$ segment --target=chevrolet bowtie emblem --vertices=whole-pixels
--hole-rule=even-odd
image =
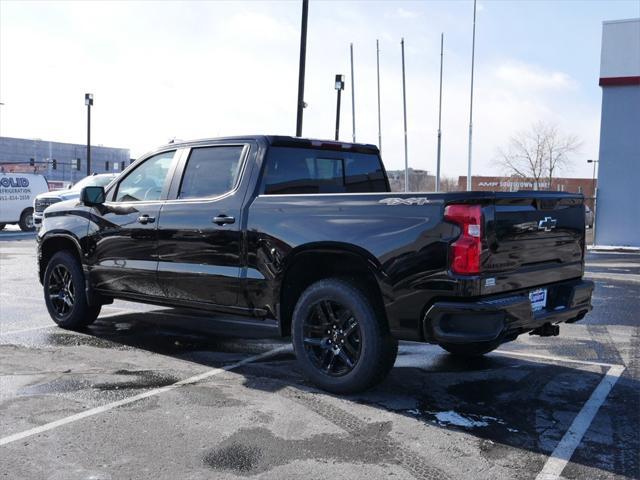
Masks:
[[[557,223],[557,220],[551,217],[545,217],[544,219],[539,221],[538,225],[538,229],[541,230],[548,232],[555,228]]]

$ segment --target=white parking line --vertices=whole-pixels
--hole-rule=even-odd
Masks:
[[[615,384],[625,370],[625,366],[617,365],[611,367],[576,417],[567,431],[546,462],[541,472],[537,475],[536,480],[557,480],[560,476],[596,415],[600,407],[604,402]]]
[[[291,346],[282,346],[263,353],[249,357],[230,365],[220,368],[211,369],[199,374],[166,386],[153,389],[134,396],[119,400],[72,415],[28,430],[0,438],[0,446],[6,445],[13,442],[45,432],[88,417],[94,416],[121,406],[125,405],[170,391],[185,385],[193,384],[239,367],[268,357],[280,352],[290,350]]]
[[[544,360],[588,365],[604,367],[609,368],[614,367],[618,367],[621,365],[608,363],[574,359],[564,357],[560,357],[548,355],[544,355],[532,353],[527,353],[514,351],[504,350],[495,350],[495,354],[496,353],[509,356],[509,355],[514,356]]]

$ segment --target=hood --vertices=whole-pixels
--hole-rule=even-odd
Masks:
[[[45,212],[47,213],[59,211],[63,211],[73,209],[83,205],[79,200],[79,196],[78,198],[58,202],[51,205],[46,208]]]
[[[36,196],[36,199],[53,198],[59,199],[63,201],[66,200],[75,199],[79,198],[80,192],[76,190],[70,189],[72,190],[59,190],[42,193]]]

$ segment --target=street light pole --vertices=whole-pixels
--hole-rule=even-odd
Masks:
[[[305,78],[306,56],[307,30],[308,6],[308,0],[302,0],[302,9],[301,32],[300,48],[299,71],[297,110],[296,134],[297,138],[302,136],[303,115],[303,110],[305,106],[304,99],[304,84]]]
[[[409,192],[408,177],[408,151],[407,128],[407,122],[406,99],[405,67],[404,44],[404,40],[402,37],[401,42],[402,73],[403,99],[404,130],[404,142],[405,164],[405,183],[404,187],[405,192]]]
[[[91,174],[91,114],[91,108],[93,104],[93,94],[89,93],[85,93],[85,104],[87,107],[87,155],[86,153],[87,161],[87,177]]]
[[[351,82],[352,116],[352,142],[355,143],[356,141],[356,132],[355,109],[355,89],[354,72],[353,49],[353,42],[350,45],[350,52],[351,74]]]
[[[595,246],[596,219],[597,190],[596,183],[596,166],[599,162],[599,160],[589,159],[586,163],[593,163],[592,185],[593,195],[593,223],[592,230],[593,236],[592,245]]]
[[[341,108],[341,92],[344,88],[344,75],[340,74],[336,74],[335,79],[335,88],[337,92],[337,101],[336,116],[335,139],[337,142],[339,139],[340,112]]]

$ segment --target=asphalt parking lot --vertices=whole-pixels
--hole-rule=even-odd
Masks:
[[[76,333],[55,328],[47,314],[35,268],[34,236],[0,231],[0,476],[13,479],[243,478],[422,479],[556,479],[640,478],[640,254],[589,253],[586,275],[597,281],[593,312],[581,323],[562,326],[559,337],[544,338],[525,336],[476,361],[457,361],[435,346],[403,342],[394,370],[382,385],[364,394],[340,398],[314,389],[302,378],[287,342],[279,339],[242,339],[207,327],[207,318],[182,311],[119,301],[104,308],[98,321],[86,332]]]

